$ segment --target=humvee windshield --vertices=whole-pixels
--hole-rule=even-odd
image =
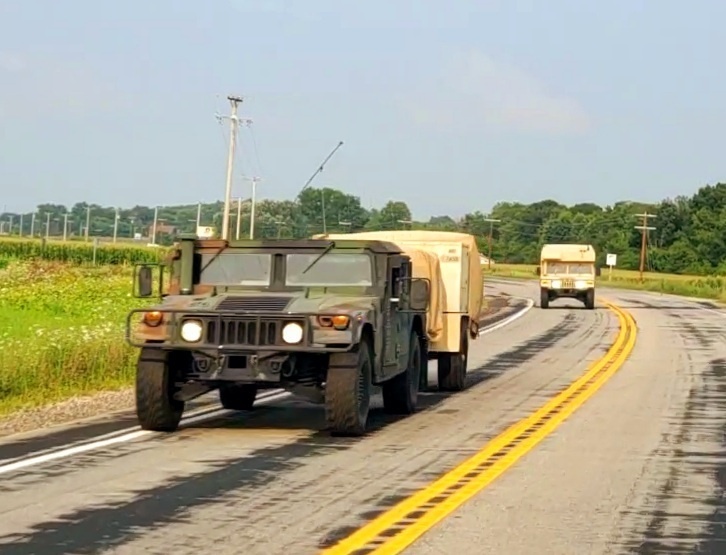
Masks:
[[[201,268],[205,268],[200,277],[200,283],[211,285],[233,285],[266,286],[270,285],[272,269],[272,258],[270,254],[250,253],[243,253],[231,251],[220,254],[209,266],[205,267],[215,254],[202,254]]]
[[[327,253],[314,264],[306,273],[302,273],[315,259],[319,257],[320,253],[311,254],[287,254],[286,259],[286,270],[285,283],[289,286],[372,286],[372,268],[371,259],[367,254],[357,253]]]
[[[574,263],[569,265],[569,272],[572,274],[589,274],[593,273],[593,269],[591,264],[587,263]]]
[[[552,262],[548,262],[546,266],[546,274],[567,274],[567,264],[563,263]]]

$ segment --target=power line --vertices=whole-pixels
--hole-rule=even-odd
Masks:
[[[653,214],[648,214],[647,211],[642,214],[633,214],[637,217],[642,217],[642,224],[639,226],[634,226],[635,229],[641,230],[641,246],[640,259],[639,274],[641,284],[644,280],[643,276],[645,261],[647,242],[647,231],[653,230],[657,227],[648,226],[648,218],[656,218],[657,216]]]

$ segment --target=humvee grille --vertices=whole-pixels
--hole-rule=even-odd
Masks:
[[[226,298],[216,307],[220,310],[247,312],[259,312],[282,311],[289,303],[292,297],[263,296],[259,297],[245,296],[231,296]]]
[[[562,288],[567,289],[574,288],[574,280],[569,278],[567,278],[562,280]]]
[[[253,347],[273,346],[282,342],[281,335],[281,326],[289,322],[290,320],[281,321],[273,320],[248,320],[224,319],[208,321],[206,327],[206,334],[207,343],[230,346]]]

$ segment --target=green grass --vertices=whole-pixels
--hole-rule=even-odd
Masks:
[[[48,261],[10,261],[0,272],[0,414],[59,401],[71,396],[121,388],[132,383],[136,352],[124,342],[124,322],[128,310],[143,306],[148,302],[131,296],[131,266],[76,267]]]
[[[720,276],[699,276],[644,272],[642,283],[639,277],[639,272],[630,270],[613,269],[611,279],[609,275],[609,270],[605,268],[596,283],[602,287],[609,287],[667,293],[684,296],[697,297],[722,301],[726,301],[726,277]],[[536,265],[495,264],[490,270],[483,265],[483,275],[521,279],[538,279],[535,273]]]

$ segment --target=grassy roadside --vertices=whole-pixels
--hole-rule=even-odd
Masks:
[[[121,266],[75,267],[47,261],[6,262],[0,272],[0,415],[48,404],[77,395],[119,389],[133,383],[134,351],[124,342],[124,321],[128,310],[144,305],[145,301],[131,297],[130,267]]]
[[[601,277],[597,278],[597,284],[602,287],[608,287],[647,291],[716,300],[726,302],[726,277],[720,276],[702,276],[667,274],[644,272],[644,280],[641,284],[638,271],[614,269],[610,277],[608,269],[604,269]],[[485,280],[487,276],[520,279],[538,279],[535,273],[536,265],[498,264],[489,269],[484,265],[483,270]]]

